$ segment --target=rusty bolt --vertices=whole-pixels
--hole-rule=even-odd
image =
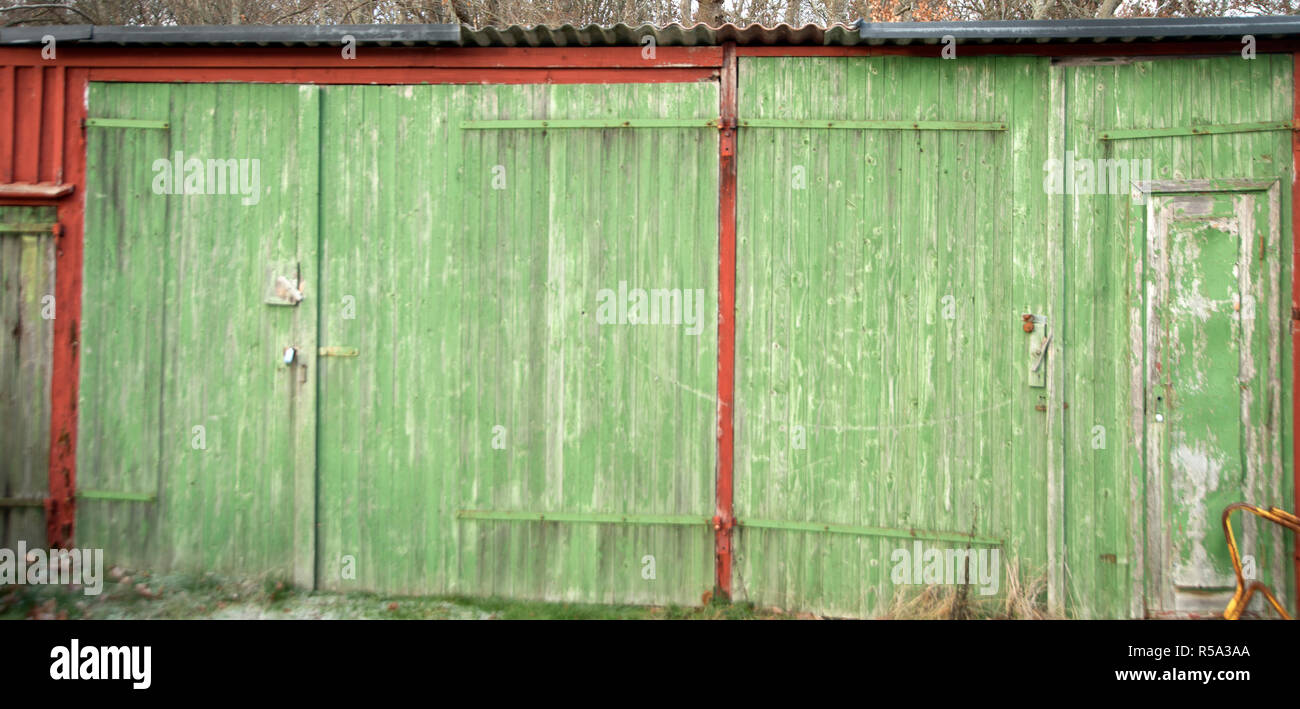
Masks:
[[[1027,320],[1022,324],[1022,329],[1027,333],[1032,333],[1034,330],[1034,325],[1031,320]]]

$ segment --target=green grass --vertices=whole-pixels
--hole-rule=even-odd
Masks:
[[[298,592],[284,578],[236,579],[209,574],[156,574],[116,570],[105,579],[101,594],[91,597],[72,587],[15,585],[0,588],[0,619],[390,619],[413,620],[474,619],[535,620],[710,620],[779,619],[796,617],[771,609],[758,609],[747,603],[712,603],[699,607],[610,605],[542,602],[495,598],[447,597],[406,597],[367,593]]]

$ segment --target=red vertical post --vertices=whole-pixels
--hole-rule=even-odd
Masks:
[[[1300,183],[1294,173],[1300,162],[1300,132],[1295,129],[1300,126],[1300,53],[1293,53],[1293,128],[1292,132],[1293,168],[1291,195],[1293,264],[1292,269],[1291,351],[1293,374],[1292,388],[1293,462],[1293,511],[1300,515],[1300,439],[1300,323],[1296,320],[1300,312],[1300,233]],[[1300,615],[1300,533],[1295,533],[1293,541],[1293,559],[1295,578],[1295,611]]]
[[[52,111],[52,123],[54,131],[53,140],[53,155],[51,161],[52,172],[42,176],[42,180],[48,180],[58,184],[63,183],[64,173],[65,137],[67,95],[66,67],[60,66],[55,68],[54,105]]]
[[[17,129],[17,109],[18,71],[15,65],[0,67],[0,130],[0,183],[9,183],[14,181],[13,177],[16,164],[14,141]]]
[[[55,153],[68,164],[53,166],[52,174],[64,174],[75,190],[59,202],[57,209],[59,228],[55,236],[56,263],[54,339],[52,352],[49,477],[49,497],[46,502],[46,523],[47,541],[51,548],[72,547],[75,522],[75,478],[78,398],[79,394],[79,330],[81,311],[86,144],[81,126],[86,107],[87,69],[71,69],[57,87],[65,93],[59,102],[64,108],[62,115],[50,116],[51,121],[62,122],[63,130],[56,132],[64,143]]]
[[[735,349],[736,225],[736,195],[737,67],[735,42],[724,43],[723,65],[720,77],[719,204],[719,260],[718,365],[716,511],[713,521],[715,532],[715,599],[730,599],[732,572],[733,487],[734,453],[733,416]]]

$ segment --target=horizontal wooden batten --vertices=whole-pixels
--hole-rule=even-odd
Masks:
[[[1105,141],[1204,135],[1211,135],[1292,130],[1294,126],[1291,122],[1267,122],[1190,126],[1159,128],[1111,129],[1098,134],[1099,139]]]
[[[712,526],[711,518],[701,516],[579,513],[546,513],[514,511],[459,510],[455,515],[460,520],[476,521],[545,522],[599,524],[694,526],[700,525]],[[953,532],[884,528],[810,522],[797,522],[754,519],[736,520],[736,525],[743,528],[829,533],[956,543],[968,543],[989,546],[1001,546],[1003,541],[997,538]]]
[[[204,67],[96,67],[88,70],[89,81],[147,83],[255,83],[340,85],[347,84],[396,85],[440,84],[457,85],[488,84],[584,84],[637,83],[691,83],[717,80],[718,70],[710,68],[644,68],[640,69],[542,68],[497,68],[473,69],[397,67],[393,68],[339,67],[310,68]]]
[[[457,519],[472,521],[548,522],[594,524],[649,525],[666,526],[711,526],[711,519],[705,516],[588,513],[544,513],[509,511],[459,510],[456,514]]]
[[[7,498],[0,498],[0,508],[39,508],[44,506],[45,502],[45,498],[5,497]]]
[[[498,120],[464,121],[460,123],[460,128],[464,130],[565,129],[667,128],[717,128],[721,122],[716,118],[701,118],[697,119],[582,119]]]
[[[152,503],[156,501],[158,495],[150,493],[138,493],[88,490],[78,490],[75,494],[75,498],[85,500],[116,501],[139,502]]]
[[[817,129],[950,131],[1007,131],[1007,124],[1003,122],[935,121],[904,121],[882,120],[877,121],[784,119],[740,119],[738,123],[740,127],[786,129]]]
[[[133,119],[103,118],[87,118],[83,124],[88,127],[120,128],[157,129],[167,130],[170,126],[168,122],[164,121]]]
[[[799,522],[753,519],[737,519],[736,525],[743,528],[765,529],[822,533],[828,533],[915,540],[978,544],[988,546],[1001,546],[1004,542],[998,538],[980,536],[955,532],[886,528],[810,522]]]
[[[41,223],[33,223],[29,224],[21,223],[15,224],[0,224],[0,233],[12,233],[31,234],[52,233],[58,224],[52,223],[47,224]]]

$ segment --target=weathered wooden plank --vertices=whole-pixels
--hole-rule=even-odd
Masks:
[[[50,226],[56,215],[51,207],[0,207],[0,422],[0,452],[0,499],[0,547],[13,549],[20,540],[30,546],[45,544],[44,516],[41,502],[48,493],[50,371],[55,260],[53,235]]]
[[[165,197],[153,194],[154,160],[171,160],[167,132],[127,129],[87,131],[87,191],[82,310],[80,398],[78,409],[77,485],[78,489],[142,493],[159,490],[161,479],[162,429],[166,304],[166,282],[169,272]],[[110,500],[88,500],[77,503],[77,544],[104,547],[107,562],[126,565],[156,564],[146,550],[165,507]],[[170,87],[124,85],[109,93],[103,85],[92,85],[87,99],[94,112],[103,117],[129,119],[170,115]]]
[[[293,583],[300,588],[312,589],[316,588],[317,558],[317,438],[318,384],[321,359],[310,357],[313,352],[320,357],[333,354],[329,348],[317,348],[319,314],[322,304],[320,297],[307,297],[295,307],[291,345],[301,353],[297,376],[290,372],[293,413],[292,419]],[[287,206],[293,210],[292,224],[300,290],[305,290],[313,295],[321,293],[320,282],[319,252],[321,207],[324,197],[321,190],[320,135],[321,100],[319,86],[300,86],[296,99],[296,175],[298,200]]]

